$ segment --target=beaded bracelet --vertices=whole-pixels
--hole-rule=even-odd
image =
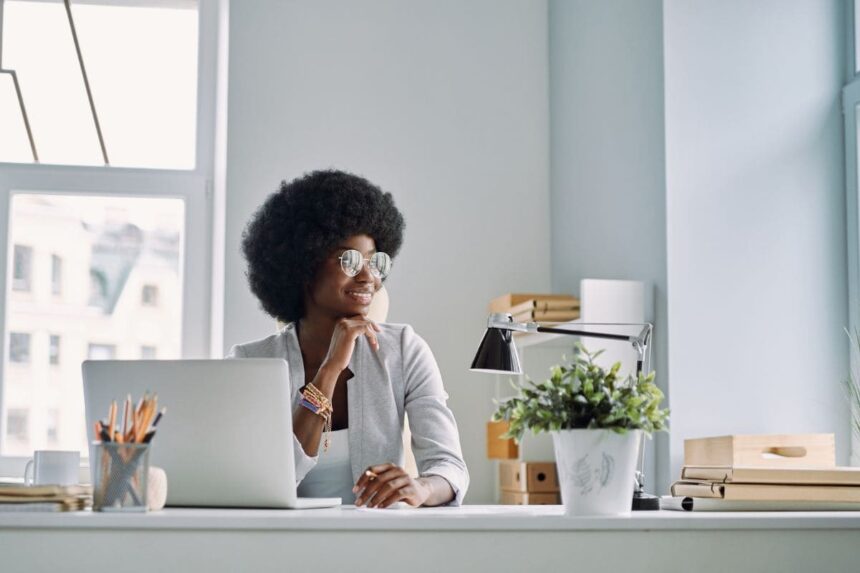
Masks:
[[[326,452],[330,444],[330,437],[332,425],[332,415],[333,409],[330,399],[317,388],[309,383],[305,387],[302,393],[301,405],[324,419],[323,438],[323,451]]]

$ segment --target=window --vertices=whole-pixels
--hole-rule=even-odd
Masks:
[[[0,420],[9,421],[11,413],[32,412],[26,422],[27,431],[12,439],[7,424],[0,435],[0,475],[20,475],[34,448],[43,448],[53,423],[48,410],[57,409],[56,449],[77,449],[87,458],[80,362],[88,358],[135,357],[141,346],[157,339],[159,358],[209,358],[213,247],[212,224],[214,184],[216,94],[225,92],[226,83],[217,83],[219,26],[227,3],[192,0],[89,0],[70,4],[91,91],[87,94],[63,2],[56,0],[4,0],[2,19],[2,68],[17,71],[17,87],[8,73],[0,73],[0,245],[8,255],[0,259],[0,276],[4,282],[0,315],[7,351],[0,355]],[[158,307],[147,307],[144,317],[139,317],[143,285],[157,285]],[[38,157],[35,162],[16,89],[20,89]],[[99,138],[88,95],[91,95],[102,134]],[[12,333],[32,333],[32,340],[10,339]]]
[[[55,408],[47,410],[46,435],[46,439],[50,445],[55,446],[59,443],[59,421],[60,411]]]
[[[49,363],[52,365],[60,365],[60,335],[49,335]]]
[[[14,245],[14,267],[12,285],[13,289],[17,291],[30,291],[32,287],[31,283],[33,250],[30,246]]]
[[[51,259],[51,289],[53,295],[60,295],[62,292],[62,281],[63,259],[59,256],[55,254],[52,254]]]
[[[89,84],[88,91],[74,45],[71,26],[62,1],[5,0],[3,18],[3,68],[15,70],[37,157],[43,163],[77,165],[104,165],[174,169],[194,168],[198,67],[198,2],[186,0],[147,2],[72,2],[72,16]],[[13,129],[0,130],[0,161],[35,161],[14,86],[4,81],[0,102]]]
[[[141,301],[142,305],[147,306],[158,306],[158,297],[159,293],[158,286],[149,284],[143,286],[141,297]]]
[[[87,358],[90,360],[110,360],[116,358],[116,346],[109,344],[94,344],[90,343],[88,347],[88,351]]]
[[[157,359],[157,350],[155,346],[143,345],[145,346],[141,346],[140,359]]]
[[[9,360],[13,363],[30,363],[30,349],[31,337],[29,333],[13,332],[10,333],[9,354]]]
[[[27,442],[29,438],[28,417],[28,410],[17,408],[10,408],[7,412],[6,438],[12,440],[19,442]]]
[[[70,263],[63,265],[64,282],[68,292],[61,305],[51,295],[20,301],[10,296],[6,302],[6,323],[34,331],[48,323],[53,331],[46,335],[47,359],[54,369],[34,369],[26,374],[28,382],[35,388],[59,384],[68,389],[67,399],[57,404],[58,414],[69,427],[85,427],[79,365],[85,359],[101,360],[118,358],[118,348],[135,348],[140,345],[136,333],[139,328],[162,341],[165,357],[178,358],[182,356],[182,292],[181,247],[184,241],[185,202],[181,199],[153,197],[94,196],[20,193],[12,197],[10,213],[10,233],[12,237],[26,236],[37,252],[52,252],[55,258]],[[10,363],[30,361],[30,334],[12,333],[10,337]],[[35,392],[30,395],[15,397],[15,406],[38,412],[49,405],[50,395]],[[155,288],[163,304],[153,311],[142,312],[139,301],[142,284]],[[87,451],[83,433],[59,434],[57,447]],[[46,418],[34,416],[31,436],[43,437],[48,430]],[[64,353],[61,367],[61,349]]]

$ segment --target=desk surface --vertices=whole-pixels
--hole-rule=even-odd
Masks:
[[[137,514],[96,513],[90,512],[56,513],[0,513],[0,529],[97,529],[232,530],[368,530],[501,531],[524,530],[594,530],[786,530],[809,529],[860,530],[860,512],[681,512],[677,511],[635,512],[631,517],[565,518],[562,506],[468,506],[457,507],[382,510],[348,507],[306,510],[205,509],[171,508],[162,511]]]

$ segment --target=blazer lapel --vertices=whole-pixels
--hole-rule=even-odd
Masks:
[[[357,340],[348,367],[354,376],[347,381],[349,436],[349,445],[350,463],[353,479],[353,483],[357,482],[359,476],[364,470],[363,442],[360,438],[362,434],[364,406],[364,396],[365,392],[361,367],[362,358],[360,355],[362,347],[360,340]]]
[[[349,366],[355,376],[348,381],[349,417],[349,440],[351,467],[354,480],[358,478],[368,466],[387,462],[402,463],[402,452],[399,426],[397,422],[398,410],[384,358],[386,353],[397,349],[384,348],[374,351],[365,337],[359,337]],[[393,440],[392,433],[398,434]]]
[[[301,351],[296,334],[294,324],[290,323],[285,328],[283,333],[285,337],[287,352],[287,358],[291,389],[292,405],[294,408],[300,400],[298,391],[304,384],[305,375]]]

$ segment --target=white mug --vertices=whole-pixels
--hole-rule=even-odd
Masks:
[[[24,474],[24,485],[78,485],[79,479],[80,451],[66,451],[36,450],[32,459],[27,462]],[[29,477],[31,465],[33,469],[33,478]]]

